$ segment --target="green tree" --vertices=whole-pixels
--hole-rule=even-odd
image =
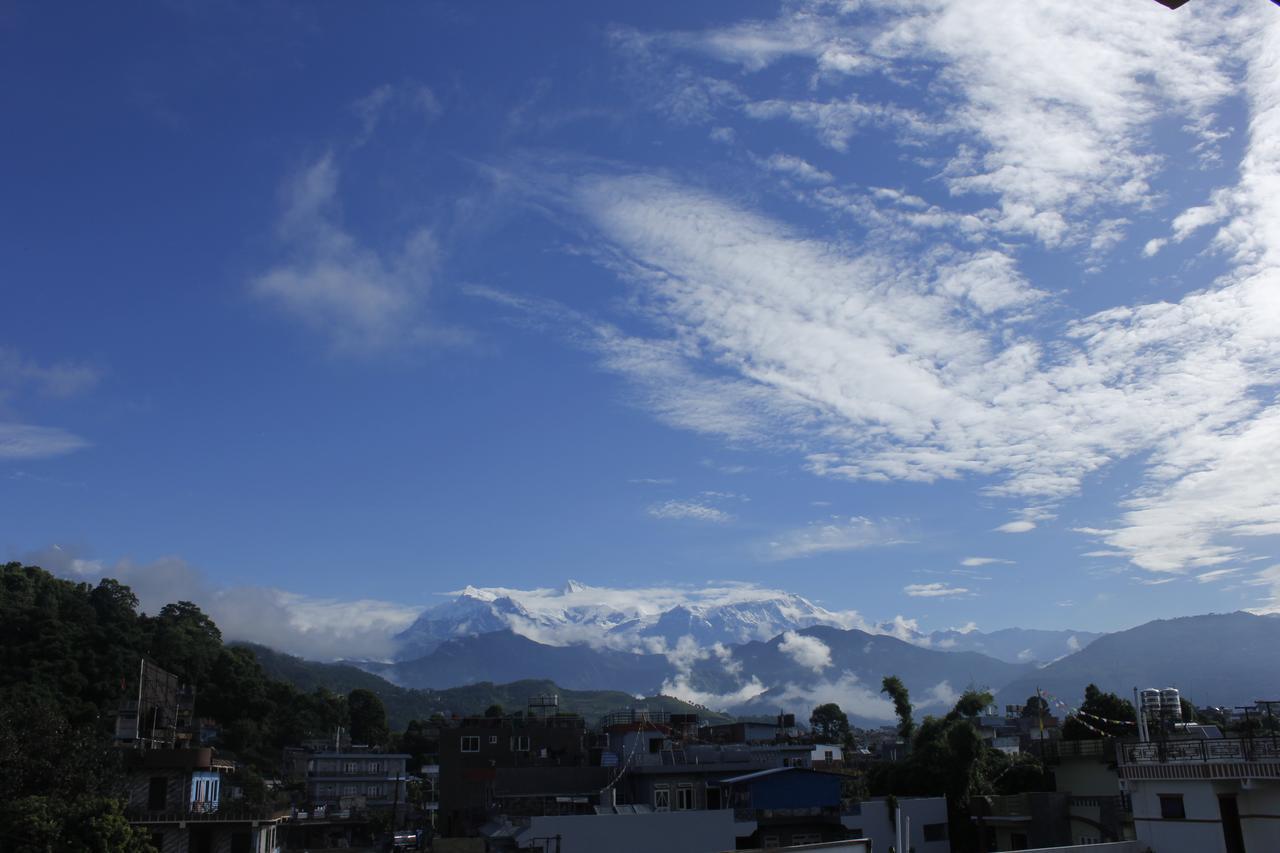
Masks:
[[[910,744],[915,727],[913,716],[913,709],[907,688],[897,676],[887,676],[883,678],[881,692],[887,694],[894,704],[895,712],[899,720],[898,735]]]
[[[1028,697],[1022,709],[1021,716],[1025,718],[1037,719],[1048,716],[1050,711],[1049,703],[1041,696],[1036,693]]]
[[[154,619],[150,620],[149,655],[160,666],[176,675],[186,683],[198,687],[209,681],[214,667],[223,650],[221,633],[211,618],[192,602],[181,601],[165,605]]]
[[[1136,722],[1136,713],[1131,702],[1112,693],[1102,691],[1094,684],[1089,684],[1085,691],[1084,701],[1079,709],[1086,714],[1081,720],[1073,716],[1067,719],[1062,728],[1062,738],[1068,740],[1083,740],[1100,739],[1106,734],[1118,736],[1135,733],[1134,726],[1125,724]]]
[[[499,704],[495,703],[486,708],[483,715],[487,718],[500,718],[504,716],[504,708]]]
[[[847,716],[836,703],[825,703],[814,708],[809,719],[810,726],[815,737],[829,743],[843,743],[851,731]]]
[[[0,794],[0,849],[17,853],[52,853],[56,851],[85,851],[89,853],[153,853],[145,834],[131,827],[123,815],[123,790],[117,755],[93,726],[69,722],[58,706],[46,700],[9,692],[0,695]]]
[[[370,690],[359,688],[348,693],[347,702],[352,740],[357,743],[379,745],[387,743],[389,738],[389,730],[385,708],[381,699]]]
[[[409,766],[415,774],[420,766],[429,763],[428,758],[438,755],[440,724],[433,721],[410,720],[400,740],[400,750],[410,755]]]

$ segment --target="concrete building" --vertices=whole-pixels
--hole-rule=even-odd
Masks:
[[[902,830],[908,841],[907,848],[918,853],[951,853],[946,797],[897,798],[895,810],[887,798],[871,799],[852,804],[841,817],[842,822],[854,838],[868,838],[873,850],[881,853],[895,847],[900,813]]]
[[[841,820],[844,780],[841,775],[799,768],[782,767],[764,770],[721,780],[726,806],[733,810],[738,820],[755,820],[757,829],[749,835],[739,838],[739,845],[749,847],[768,847],[794,846],[844,840],[852,836]]]
[[[1038,753],[1054,777],[1056,790],[1068,795],[1069,838],[1075,844],[1092,844],[1130,840],[1136,838],[1131,807],[1128,796],[1121,792],[1120,779],[1116,763],[1116,741],[1112,739],[1060,740],[1044,743]]]
[[[408,779],[406,763],[410,756],[350,748],[346,751],[321,751],[306,755],[305,786],[307,803],[314,809],[318,807],[327,810],[404,810]]]
[[[463,718],[456,726],[441,731],[439,747],[439,785],[438,826],[444,836],[474,835],[489,818],[497,805],[495,785],[500,769],[519,772],[505,774],[507,787],[521,793],[530,789],[510,781],[523,773],[536,777],[553,790],[564,782],[546,779],[546,771],[551,768],[591,768],[589,738],[584,720],[578,715],[529,713],[517,716]],[[595,774],[606,780],[612,775],[609,770]]]
[[[597,853],[602,850],[614,853],[712,853],[724,850],[734,850],[737,844],[737,831],[733,812],[729,810],[673,812],[635,811],[624,809],[602,814],[534,817],[526,828],[515,834],[518,849],[529,849],[555,853]]]
[[[287,808],[278,812],[252,808],[231,800],[227,776],[235,770],[234,763],[217,758],[212,748],[127,749],[124,758],[128,784],[125,814],[132,824],[145,830],[158,853],[276,853],[282,846],[281,824],[288,814]]]
[[[1118,746],[1118,771],[1131,801],[1137,839],[1158,853],[1268,853],[1280,850],[1280,736],[1251,738],[1189,739],[1127,743]]]
[[[1061,792],[1036,792],[1012,795],[973,797],[970,802],[970,812],[978,830],[980,850],[1003,851],[1064,847],[1071,844],[1070,832],[1069,795]]]

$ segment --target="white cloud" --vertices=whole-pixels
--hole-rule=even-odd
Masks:
[[[28,388],[43,396],[58,398],[70,397],[88,390],[97,384],[103,375],[101,369],[88,363],[64,362],[42,364],[23,356],[13,348],[0,346],[0,404],[7,397]]]
[[[831,651],[829,647],[817,637],[802,635],[794,631],[787,631],[778,647],[779,651],[793,659],[798,665],[811,669],[816,673],[820,673],[832,665]]]
[[[0,422],[0,460],[37,459],[62,455],[90,446],[88,441],[62,428],[16,423]]]
[[[877,522],[864,517],[855,516],[847,518],[838,517],[782,532],[768,541],[764,551],[765,559],[784,560],[808,557],[823,554],[856,550],[898,544],[904,541],[893,523],[881,521]]]
[[[813,707],[820,703],[833,702],[839,705],[846,714],[873,720],[892,720],[895,715],[893,704],[881,694],[860,682],[857,675],[850,671],[844,671],[838,679],[803,684],[789,683],[771,694],[770,699],[781,705],[796,707]]]
[[[994,529],[999,532],[1015,534],[1028,532],[1036,528],[1037,525],[1034,522],[1026,520],[1016,520],[1001,525]]]
[[[802,158],[780,153],[775,153],[768,158],[758,161],[765,169],[805,183],[820,184],[829,183],[835,179],[830,173],[815,167]]]
[[[356,141],[357,146],[364,144],[372,137],[380,125],[390,117],[401,115],[413,115],[420,120],[431,121],[439,117],[443,111],[441,103],[430,87],[415,82],[396,85],[386,83],[376,87],[367,94],[352,103],[351,108],[361,123],[361,132]]]
[[[718,523],[726,523],[733,520],[733,516],[718,508],[702,502],[686,500],[670,500],[650,506],[647,511],[651,517],[662,519],[685,520],[691,520]]]
[[[1261,606],[1251,611],[1260,614],[1280,614],[1280,565],[1274,565],[1257,573],[1249,580],[1245,582],[1247,585],[1265,587],[1269,590],[1267,596],[1262,602]]]
[[[426,321],[425,306],[440,251],[431,229],[419,228],[408,235],[397,249],[382,252],[364,244],[342,226],[338,193],[339,171],[333,155],[328,153],[301,171],[284,188],[284,208],[278,230],[289,260],[252,279],[251,292],[330,340],[336,351],[366,353],[426,343],[451,343],[464,339],[461,333],[437,327]]]
[[[961,562],[962,565],[968,567],[979,567],[992,564],[1013,564],[1013,561],[1005,559],[988,557],[966,557]]]
[[[882,633],[900,640],[927,647],[930,643],[929,638],[920,632],[918,620],[904,617],[899,613],[891,621],[877,625],[877,632]],[[870,652],[870,644],[864,649]]]
[[[822,188],[795,193],[878,223],[875,239],[853,244],[818,227],[803,232],[728,199],[664,175],[612,173],[595,164],[566,177],[529,178],[530,192],[586,221],[599,260],[634,286],[627,304],[644,320],[649,337],[523,299],[506,301],[570,320],[570,336],[631,383],[635,403],[672,425],[802,456],[815,474],[872,481],[982,478],[987,492],[1034,505],[998,531],[1028,532],[1088,477],[1123,459],[1138,459],[1146,474],[1114,526],[1094,533],[1146,571],[1181,572],[1221,565],[1280,523],[1279,502],[1259,476],[1231,495],[1241,459],[1274,459],[1270,423],[1280,367],[1280,151],[1280,87],[1269,64],[1280,43],[1280,25],[1267,10],[1194,4],[1177,16],[1149,4],[1026,2],[1009,12],[999,0],[946,0],[935,4],[789,4],[774,21],[747,21],[703,33],[626,34],[627,50],[693,51],[739,65],[749,73],[736,83],[685,72],[697,94],[684,114],[708,122],[732,110],[813,130],[830,148],[847,147],[857,133],[888,130],[904,142],[920,142],[924,122],[943,131],[928,140],[944,146],[938,183],[952,198],[929,200],[892,188]],[[1185,239],[1215,224],[1214,245],[1236,266],[1221,280],[1178,299],[1123,305],[1055,326],[1049,299],[1027,279],[1017,251],[1027,245],[1075,246],[1094,263],[1132,219],[1155,209],[1157,181],[1173,167],[1153,150],[1153,130],[1173,119],[1199,144],[1220,135],[1213,112],[1238,90],[1232,78],[1240,62],[1251,125],[1239,182],[1173,219],[1171,240]],[[862,73],[930,85],[936,96],[916,112],[821,88]],[[803,94],[755,91],[773,83],[750,73],[787,57],[810,66],[814,84]]]
[[[1147,201],[1151,179],[1165,163],[1151,152],[1146,130],[1155,116],[1172,111],[1203,145],[1217,141],[1212,107],[1232,94],[1229,47],[1213,42],[1229,12],[1202,9],[1175,17],[1141,4],[1024,2],[1011,7],[998,0],[946,0],[936,3],[846,4],[790,3],[775,20],[740,22],[708,31],[649,36],[647,44],[703,53],[755,72],[788,57],[810,62],[814,79],[838,83],[841,77],[878,75],[917,91],[927,87],[934,101],[929,114],[898,119],[904,141],[945,130],[959,141],[943,175],[954,193],[994,194],[999,198],[1001,226],[1053,244],[1089,232],[1073,213],[1112,203],[1141,208]],[[738,106],[754,117],[784,117],[815,131],[826,144],[841,150],[863,126],[907,113],[898,104],[866,104],[855,98],[821,101],[779,98],[741,102]]]
[[[965,596],[970,594],[970,590],[962,587],[953,587],[943,583],[930,583],[926,584],[911,584],[904,587],[903,592],[912,597],[950,597]]]
[[[735,690],[722,693],[712,692],[693,687],[686,675],[679,675],[663,682],[659,692],[664,695],[673,696],[682,700],[716,710],[725,710],[747,703],[764,693],[768,689],[755,675]]]
[[[1219,569],[1201,573],[1195,575],[1195,580],[1200,583],[1212,583],[1227,579],[1239,572],[1239,569]]]
[[[918,701],[918,706],[923,708],[940,706],[946,708],[952,708],[958,700],[961,694],[954,689],[946,679],[925,691]]]
[[[178,557],[166,557],[142,564],[126,558],[113,564],[79,557],[75,552],[55,546],[25,557],[24,561],[65,577],[90,581],[110,576],[131,587],[139,599],[141,611],[155,614],[166,604],[182,600],[193,601],[217,623],[225,640],[254,642],[309,659],[326,660],[341,658],[388,658],[394,650],[393,635],[408,626],[422,609],[411,605],[370,599],[342,600],[315,597],[270,587],[252,586],[225,587],[213,583],[206,574]]]
[[[1082,646],[1077,636],[1073,635],[1067,639],[1067,646],[1070,652],[1075,652],[1080,650]],[[1069,604],[1069,602],[1059,602],[1060,605]]]

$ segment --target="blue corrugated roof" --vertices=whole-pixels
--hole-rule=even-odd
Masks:
[[[809,773],[816,772],[805,768],[789,767],[782,767],[778,768],[772,768],[722,780],[722,784],[731,784],[758,779],[784,772],[801,771]]]

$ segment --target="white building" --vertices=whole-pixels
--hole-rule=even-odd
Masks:
[[[948,832],[947,797],[903,797],[896,800],[897,810],[900,814],[902,831],[908,840],[907,848],[918,853],[950,853],[951,847]],[[853,812],[842,816],[842,822],[855,836],[870,839],[872,850],[882,853],[897,845],[895,841],[899,814],[892,810],[888,798],[875,798],[854,805]]]
[[[1130,797],[1137,839],[1149,845],[1153,853],[1269,853],[1280,850],[1280,738],[1272,736],[1249,739],[1183,739],[1122,744],[1118,753],[1120,778]]]

